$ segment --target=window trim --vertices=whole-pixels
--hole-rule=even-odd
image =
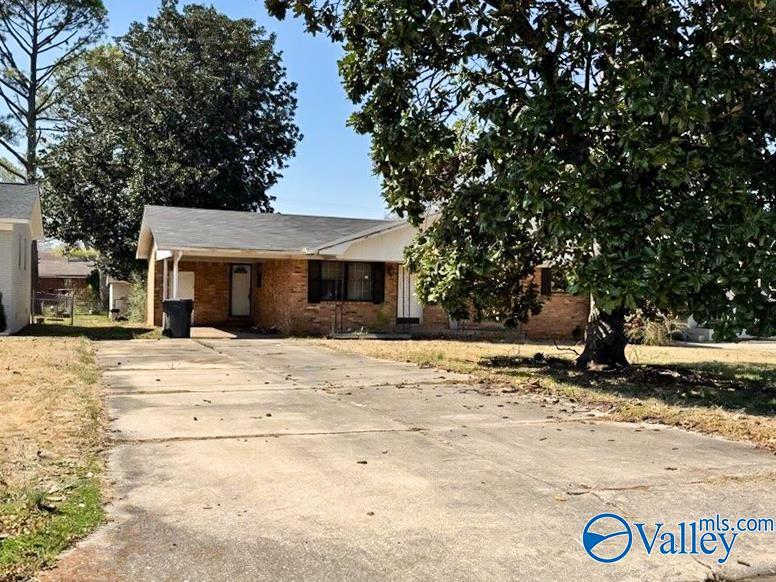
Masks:
[[[382,293],[375,293],[375,273],[376,265],[380,265],[384,271],[386,263],[377,263],[366,261],[315,260],[311,258],[308,262],[308,304],[345,302],[352,303],[366,303],[381,304],[385,302],[385,274],[381,277],[383,289]],[[352,299],[348,297],[348,287],[350,268],[354,263],[368,266],[370,277],[369,297],[364,299]],[[323,281],[337,281],[336,279],[323,279],[323,265],[327,263],[334,263],[341,264],[342,274],[337,286],[341,291],[342,296],[331,299],[323,297]],[[376,298],[380,298],[382,300],[377,303]]]

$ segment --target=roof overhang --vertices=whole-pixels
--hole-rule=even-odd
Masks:
[[[215,248],[187,247],[178,247],[174,248],[158,248],[148,256],[153,256],[156,261],[173,258],[176,253],[180,253],[182,259],[252,259],[272,259],[295,258],[306,258],[307,256],[304,252],[284,251],[253,249],[237,249]],[[138,256],[138,258],[147,258],[143,257]]]
[[[32,240],[39,240],[44,238],[44,234],[40,198],[38,195],[33,204],[32,211],[29,219],[19,218],[8,218],[0,217],[0,223],[5,225],[22,224],[26,224],[30,226]]]
[[[136,259],[150,259],[153,254],[154,240],[149,226],[147,223],[147,210],[144,210],[144,213],[141,225],[136,254]]]

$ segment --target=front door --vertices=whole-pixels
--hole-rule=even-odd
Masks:
[[[416,292],[417,276],[403,266],[399,266],[399,273],[398,301],[397,310],[397,323],[402,324],[418,324],[422,323],[422,317],[423,309]]]
[[[252,266],[248,264],[231,265],[231,316],[238,317],[249,317],[251,314],[251,294]]]

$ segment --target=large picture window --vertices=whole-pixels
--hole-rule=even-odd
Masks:
[[[380,303],[384,302],[385,267],[384,263],[344,262],[335,261],[309,261],[308,282],[308,302],[313,303],[318,303],[322,301],[358,301]]]

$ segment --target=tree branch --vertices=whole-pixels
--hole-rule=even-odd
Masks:
[[[26,180],[26,176],[20,172],[13,166],[1,158],[0,159],[0,168],[2,168],[8,172],[22,180]]]
[[[6,140],[0,138],[0,145],[4,148],[13,156],[24,166],[26,166],[26,159],[22,155],[17,152],[13,146],[9,144]]]

